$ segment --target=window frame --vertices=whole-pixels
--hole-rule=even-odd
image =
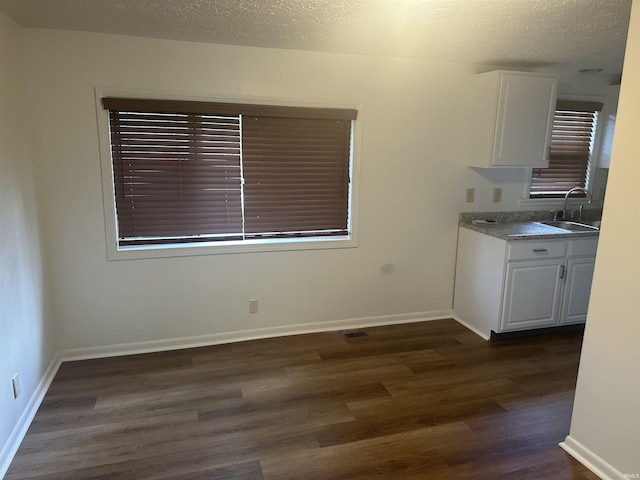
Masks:
[[[165,245],[119,246],[117,234],[115,195],[109,126],[109,112],[102,107],[102,97],[113,97],[163,100],[196,101],[290,107],[337,108],[360,109],[355,105],[316,104],[293,102],[263,98],[240,98],[201,96],[156,92],[143,92],[127,89],[95,88],[95,103],[97,120],[106,245],[107,260],[118,260],[226,254],[346,248],[357,248],[357,219],[360,139],[361,135],[361,121],[352,121],[351,150],[351,162],[350,166],[351,178],[348,207],[348,219],[349,235],[340,236],[277,238],[185,243]]]

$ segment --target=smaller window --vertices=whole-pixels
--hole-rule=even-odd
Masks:
[[[592,148],[598,113],[602,108],[602,104],[595,102],[583,102],[558,100],[555,112],[550,147],[548,168],[533,168],[530,189],[530,198],[556,198],[564,196],[572,187],[588,187],[590,166]]]

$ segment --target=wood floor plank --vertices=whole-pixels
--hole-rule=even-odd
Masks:
[[[125,480],[143,478],[149,480],[222,480],[229,479],[264,480],[259,461],[251,461],[242,463],[220,466],[215,466],[207,456],[205,452],[192,451],[190,452],[181,452],[179,456],[165,455],[154,457],[148,457],[142,460],[133,460],[95,467],[80,469],[74,472],[73,480]]]
[[[439,479],[442,474],[444,478],[469,479],[510,480],[524,478],[528,480],[544,480],[548,479],[561,480],[583,480],[588,477],[582,476],[589,471],[556,446],[551,446],[546,449],[532,452],[520,457],[521,452],[511,452],[507,455],[501,455],[497,453],[488,457],[478,458],[473,462],[463,463],[446,467],[442,472],[432,471],[433,478]]]
[[[388,479],[399,478],[404,479],[425,478],[434,468],[439,469],[447,465],[438,453],[437,446],[443,442],[455,443],[469,434],[470,430],[462,421],[438,426],[378,437],[306,451],[294,457],[269,457],[262,461],[263,470],[266,480],[302,479],[316,480],[327,479]]]
[[[152,480],[222,479],[229,480],[452,479],[466,478],[497,479],[594,480],[595,476],[556,445],[568,434],[581,342],[580,330],[487,342],[451,319],[362,329],[366,335],[347,339],[341,331],[267,339],[157,353],[63,363],[7,473],[6,480],[82,480],[115,479]]]
[[[267,402],[281,405],[296,404],[321,404],[325,405],[340,404],[346,404],[356,401],[390,397],[390,393],[381,382],[375,382],[360,384],[322,380],[310,380],[306,381],[289,382],[284,385],[276,385],[272,387],[260,385],[256,387],[250,385],[243,389],[243,397],[247,403]]]
[[[20,448],[22,454],[15,457],[12,466],[19,470],[47,473],[64,472],[112,461],[113,458],[123,459],[136,457],[139,441],[150,441],[157,432],[168,425],[187,425],[197,422],[197,412],[186,412],[172,415],[167,415],[139,420],[133,418],[90,427],[70,428],[66,430],[39,434],[27,434]],[[7,475],[7,479],[13,478],[10,470]],[[47,448],[43,449],[44,444]]]

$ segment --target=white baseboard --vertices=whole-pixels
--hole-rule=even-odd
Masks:
[[[29,401],[7,441],[0,452],[0,479],[4,478],[15,455],[45,396],[50,385],[62,362],[59,355],[55,354]]]
[[[453,318],[451,310],[440,310],[441,311],[418,312],[403,314],[356,318],[341,320],[290,325],[220,333],[197,336],[148,341],[74,349],[65,350],[60,352],[61,361],[68,361],[119,356],[200,347],[235,342],[283,336],[378,326],[410,323],[440,319]]]
[[[483,333],[476,328],[466,322],[458,317],[454,315],[451,318],[455,319],[456,321],[482,338],[486,340],[490,340],[490,336],[488,336]]]
[[[604,480],[621,480],[635,477],[629,477],[620,472],[600,457],[569,435],[565,439],[565,441],[560,443],[560,447],[594,473]],[[632,473],[637,474],[637,472]]]

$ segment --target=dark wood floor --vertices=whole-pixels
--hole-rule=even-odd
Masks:
[[[26,479],[267,479],[315,480],[366,479],[598,479],[556,445],[568,434],[582,333],[557,333],[488,343],[450,319],[415,324],[364,329],[369,336],[347,339],[339,332],[285,337],[162,353],[63,363],[7,474],[5,480]]]

